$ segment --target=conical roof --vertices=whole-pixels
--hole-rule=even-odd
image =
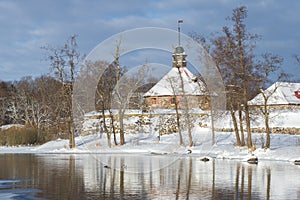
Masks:
[[[177,67],[172,67],[170,71],[155,85],[146,93],[145,92],[144,97],[157,96],[163,96],[184,95],[196,95],[194,96],[204,95],[204,90],[205,88],[203,83],[198,81],[196,77],[185,67],[175,68]],[[184,91],[183,93],[182,84],[184,87]],[[182,78],[182,82],[180,76],[180,74]]]

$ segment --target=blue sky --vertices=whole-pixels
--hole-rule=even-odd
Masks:
[[[205,36],[215,32],[220,32],[222,27],[227,24],[226,17],[231,16],[232,10],[238,6],[245,5],[248,10],[247,27],[249,32],[261,35],[262,39],[257,44],[257,54],[268,52],[280,55],[284,58],[283,69],[287,72],[295,74],[294,78],[300,80],[300,70],[292,56],[295,54],[300,55],[300,0],[294,0],[285,1],[279,0],[189,0],[185,1],[181,0],[149,1],[130,0],[126,1],[118,0],[105,1],[99,0],[25,0],[0,0],[0,80],[5,81],[17,80],[25,76],[38,76],[49,73],[49,63],[45,59],[45,52],[39,48],[48,44],[54,47],[62,45],[70,35],[78,34],[78,42],[81,54],[87,54],[98,44],[112,35],[132,28],[149,27],[161,27],[177,30],[177,19],[183,19],[182,32],[187,34],[193,31]]]

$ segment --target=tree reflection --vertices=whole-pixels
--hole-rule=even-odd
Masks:
[[[191,157],[189,159],[189,164],[188,177],[187,186],[186,199],[190,199],[189,198],[191,187],[192,175],[193,171],[193,167],[192,164],[193,166],[193,161]]]
[[[266,200],[269,200],[270,199],[270,195],[271,181],[271,171],[269,167],[267,169],[267,189],[266,196]]]
[[[252,166],[248,166],[248,190],[247,199],[250,200],[251,200],[252,186]]]
[[[236,172],[235,185],[235,189],[234,193],[235,191],[234,199],[239,199],[238,195],[239,193],[239,180],[240,176],[239,178],[240,172],[240,163],[237,163]]]
[[[212,163],[212,199],[216,199],[214,198],[215,196],[215,160],[213,160]]]
[[[8,179],[27,179],[24,183],[12,186],[12,190],[19,187],[26,188],[33,188],[42,191],[34,195],[38,198],[49,199],[166,199],[271,199],[271,196],[278,198],[287,197],[290,199],[297,199],[297,194],[299,186],[299,180],[285,181],[282,187],[289,189],[289,193],[283,193],[283,190],[277,191],[271,183],[271,181],[286,179],[287,174],[291,179],[300,175],[298,166],[283,164],[276,168],[276,164],[259,166],[241,162],[216,159],[208,162],[201,162],[197,157],[182,157],[174,161],[168,156],[147,156],[99,155],[98,157],[86,155],[0,155],[0,189],[1,187],[1,180]],[[284,172],[285,176],[281,177]]]
[[[119,199],[123,199],[124,195],[124,168],[125,166],[124,159],[122,156],[120,159],[120,167],[121,165],[120,172],[120,190]]]
[[[70,155],[69,160],[69,170],[67,182],[66,184],[68,188],[67,195],[68,195],[68,199],[74,199],[72,198],[74,193],[72,191],[76,188],[71,188],[75,186],[74,185],[73,183],[75,182],[74,179],[76,178],[75,175],[76,174],[75,167],[75,160],[74,155]]]
[[[243,199],[244,193],[244,187],[245,177],[244,179],[245,175],[245,168],[243,164],[242,168],[241,179],[241,184],[240,195],[240,199]]]
[[[110,168],[109,172],[113,174],[111,175],[110,176],[110,199],[113,199],[115,186],[115,182],[116,168],[116,159],[118,158],[114,157],[113,162],[113,164],[110,164]],[[111,159],[110,157],[109,160]]]
[[[183,159],[180,159],[180,164],[178,174],[177,181],[176,196],[176,200],[180,199],[179,198],[180,191],[181,179],[182,174],[183,170]]]

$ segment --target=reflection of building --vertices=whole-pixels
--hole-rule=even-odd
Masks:
[[[181,108],[183,107],[183,97],[187,98],[189,108],[195,108],[208,109],[209,105],[208,101],[208,97],[205,93],[205,88],[203,83],[186,68],[186,55],[182,46],[177,46],[173,54],[173,66],[171,70],[155,85],[147,92],[144,95],[145,100],[146,104],[152,108],[175,108],[175,103],[178,103],[178,107]]]
[[[263,90],[264,95],[268,98],[267,102],[267,106],[271,109],[277,110],[294,109],[299,109],[300,105],[300,83],[278,82],[276,82],[264,91]],[[249,106],[256,107],[260,107],[264,105],[265,103],[264,97],[261,93],[248,102]]]

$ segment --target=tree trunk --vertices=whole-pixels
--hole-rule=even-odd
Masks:
[[[239,122],[240,130],[241,138],[240,136],[241,140],[241,146],[245,146],[244,130],[243,124],[242,113],[242,112],[240,104],[238,109],[239,117]]]
[[[110,108],[109,110],[109,112],[111,123],[111,127],[114,139],[114,144],[117,145],[118,145],[116,137],[116,131],[114,123],[114,117],[112,112]]]
[[[107,137],[108,147],[111,148],[110,131],[109,133],[106,123],[105,113],[104,106],[104,102],[102,105],[102,116],[103,122],[104,130],[106,133]]]
[[[188,129],[189,141],[189,145],[190,147],[194,146],[192,135],[191,130],[191,124],[190,117],[188,111],[187,112],[187,121]]]
[[[247,94],[246,77],[245,72],[246,74],[244,63],[242,62],[243,76],[243,81],[242,79],[243,87],[243,103],[245,114],[246,125],[247,137],[247,145],[249,149],[252,148],[253,145],[252,144],[251,125],[250,124],[250,116],[248,104]],[[241,59],[243,60],[243,56]]]
[[[236,138],[236,146],[241,146],[241,142],[240,138],[239,133],[237,122],[237,121],[234,110],[233,111],[232,104],[230,110],[230,111],[233,123],[234,130]]]
[[[178,68],[178,72],[180,77],[182,93],[183,94],[184,106],[183,104],[184,108],[185,115],[187,122],[188,133],[189,139],[189,145],[191,148],[194,144],[193,145],[193,140],[191,132],[191,122],[189,112],[188,100],[186,95],[184,85],[182,75],[182,71],[181,73],[180,68]]]
[[[120,131],[120,144],[123,145],[125,144],[124,129],[124,121],[123,123],[124,117],[124,111],[120,110],[119,111],[119,115]]]
[[[183,145],[183,140],[181,131],[180,122],[180,116],[178,110],[178,105],[177,98],[175,95],[174,99],[175,97],[175,105],[176,117],[177,125],[179,136],[179,141],[180,145]]]
[[[248,105],[245,105],[245,112],[246,122],[247,138],[247,144],[248,148],[252,148],[253,144],[252,146],[252,136],[251,132],[250,121],[249,110]]]
[[[264,109],[265,122],[266,134],[266,143],[265,147],[268,148],[270,148],[270,135],[269,120],[269,114],[267,109],[267,105],[265,102]]]
[[[74,133],[74,129],[72,128],[73,124],[73,122],[71,116],[69,116],[68,119],[68,127],[69,143],[69,147],[71,148],[75,148],[75,142]]]
[[[243,99],[243,103],[245,114],[246,125],[247,135],[247,142],[248,148],[251,148],[252,146],[252,141],[250,120],[250,116],[248,104],[247,93],[247,84],[249,80],[248,79],[246,68],[244,51],[245,51],[244,47],[245,47],[243,43],[245,42],[244,38],[243,37],[243,26],[240,25],[241,21],[237,20],[241,18],[237,18],[236,25],[235,24],[237,35],[237,39],[239,51],[239,66],[241,67],[242,71],[242,83]],[[242,15],[243,11],[241,9],[240,11],[241,12],[237,13]]]
[[[216,144],[215,143],[215,134],[214,121],[214,117],[213,113],[214,115],[212,105],[211,103],[210,107],[211,121],[212,136],[212,145]]]
[[[193,161],[191,157],[190,156],[189,163],[189,171],[187,183],[186,199],[188,200],[190,195],[190,193],[192,182],[193,167],[192,164],[193,166]]]

